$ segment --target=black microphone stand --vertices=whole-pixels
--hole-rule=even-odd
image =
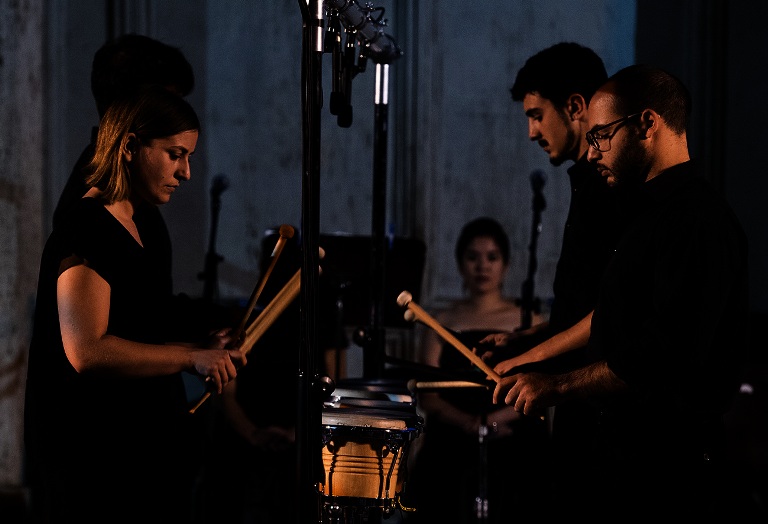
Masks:
[[[488,472],[488,445],[487,441],[488,437],[487,414],[484,410],[481,415],[478,431],[478,493],[475,499],[475,517],[478,524],[487,522],[489,512],[488,489],[488,480],[487,476]]]
[[[317,316],[317,295],[319,272],[319,188],[321,128],[320,110],[322,106],[323,0],[298,0],[303,19],[302,44],[302,142],[303,146],[302,165],[302,212],[301,221],[303,254],[301,272],[300,303],[300,354],[297,378],[298,397],[296,431],[297,487],[297,524],[317,523],[319,512],[319,495],[314,486],[322,480],[321,436],[322,414],[322,397],[317,390],[324,388],[327,384],[316,380],[316,359],[317,333],[315,320]]]
[[[367,338],[370,344],[363,352],[363,375],[367,378],[380,378],[383,372],[385,349],[385,333],[383,327],[383,314],[382,301],[385,289],[386,257],[387,249],[386,226],[386,173],[388,102],[388,64],[376,63],[376,79],[374,113],[373,185],[371,253],[370,261],[371,283],[370,310],[370,331]]]
[[[221,200],[220,196],[227,185],[224,180],[223,175],[219,175],[214,181],[210,192],[211,198],[211,225],[209,235],[209,242],[208,249],[205,260],[205,266],[203,271],[198,274],[198,278],[204,281],[204,284],[202,297],[205,302],[212,303],[217,294],[218,270],[218,265],[224,258],[216,252],[216,241],[218,222],[221,206]]]
[[[300,304],[301,338],[298,377],[298,399],[296,432],[297,464],[298,524],[317,523],[321,514],[320,495],[315,486],[324,480],[321,447],[322,412],[323,400],[335,387],[330,379],[316,377],[317,319],[319,278],[319,206],[321,125],[320,110],[322,106],[322,54],[329,49],[338,50],[340,29],[334,18],[328,25],[334,39],[333,45],[324,46],[324,4],[341,14],[348,36],[358,34],[367,41],[366,52],[383,63],[403,54],[380,29],[378,21],[370,20],[370,8],[361,9],[354,0],[298,0],[303,22],[302,45],[302,213],[301,221],[303,257],[301,271]],[[335,64],[345,68],[342,83],[335,79],[335,89],[343,88],[343,100],[334,99],[339,114],[339,125],[345,127],[351,123],[352,107],[347,103],[351,89],[351,78],[362,68],[353,66],[349,47],[355,40],[348,40],[344,55],[347,60]],[[385,182],[382,176],[386,167],[385,141],[386,132],[386,89],[383,109],[377,105],[376,154],[375,159],[374,206],[377,202],[377,193]],[[383,216],[384,206],[374,214],[374,231],[380,228],[381,234],[375,242],[373,260],[383,252],[384,238]],[[372,298],[380,299],[383,287],[383,262],[379,262],[373,270],[377,276],[377,284],[373,286]],[[377,303],[372,309],[372,317],[378,325],[381,314]],[[377,334],[375,338],[380,345],[384,338]],[[384,72],[382,83],[386,84],[387,76]],[[377,66],[377,80],[381,70]]]
[[[368,57],[376,64],[376,78],[374,112],[373,189],[371,252],[369,267],[371,283],[369,309],[370,325],[357,331],[356,342],[363,346],[363,374],[365,378],[380,378],[383,372],[385,339],[383,328],[383,311],[382,304],[385,288],[387,241],[386,232],[386,173],[388,113],[388,82],[389,64],[401,56],[402,52],[391,37],[383,32],[383,9],[370,6],[360,7],[355,0],[326,0],[326,4],[331,8],[331,18],[340,13],[347,33],[347,40],[343,55],[335,60],[341,67],[341,81],[336,83],[343,92],[343,100],[332,105],[331,114],[338,114],[338,124],[342,127],[350,127],[352,116],[352,108],[350,103],[351,81],[358,73],[365,71]],[[335,26],[330,32],[334,38],[333,44],[326,47],[335,50],[335,57],[339,51],[339,29]],[[354,37],[365,41],[357,55],[357,64],[354,63],[355,48]],[[371,15],[375,12],[380,14],[375,20]]]
[[[524,330],[530,328],[532,324],[532,317],[533,311],[539,309],[534,296],[534,277],[537,270],[537,258],[536,254],[538,237],[541,230],[542,221],[541,218],[541,212],[545,209],[546,205],[542,190],[544,183],[543,173],[535,172],[531,179],[534,194],[532,206],[533,212],[531,239],[529,246],[529,261],[527,277],[522,286],[521,307],[521,321],[520,330]]]

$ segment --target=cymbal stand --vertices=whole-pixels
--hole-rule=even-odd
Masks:
[[[488,522],[488,466],[487,438],[488,436],[487,415],[484,411],[481,415],[480,424],[478,430],[478,449],[479,453],[478,466],[478,493],[475,499],[475,509],[476,521],[478,524]]]

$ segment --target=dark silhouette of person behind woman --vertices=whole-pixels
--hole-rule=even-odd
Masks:
[[[91,72],[91,88],[100,121],[114,101],[135,91],[142,86],[153,85],[161,86],[182,97],[188,96],[193,90],[195,81],[192,66],[179,49],[147,36],[131,33],[117,37],[101,46],[94,55]],[[93,157],[95,141],[98,131],[98,125],[92,129],[91,139],[88,145],[84,148],[70,174],[53,214],[54,227],[62,217],[89,189],[85,181],[87,173],[84,169]]]

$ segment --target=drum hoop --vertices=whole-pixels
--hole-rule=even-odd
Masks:
[[[367,408],[347,407],[330,408],[326,407],[322,413],[322,424],[328,426],[344,426],[385,429],[400,430],[405,430],[410,427],[420,427],[423,423],[423,419],[413,410],[406,411],[396,410],[387,410]]]

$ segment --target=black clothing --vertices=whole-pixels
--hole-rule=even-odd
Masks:
[[[296,445],[291,441],[282,449],[262,449],[249,442],[235,430],[223,409],[220,399],[214,397],[212,405],[214,409],[204,472],[199,492],[196,522],[213,524],[221,522],[244,523],[282,523],[294,522],[298,502],[296,498]],[[248,364],[238,370],[235,393],[237,401],[254,425],[260,428],[276,426],[290,430],[295,429],[298,400],[297,377],[300,349],[298,301],[294,301],[275,321],[251,349]]]
[[[92,130],[90,143],[84,148],[79,157],[68,178],[53,214],[53,223],[54,227],[61,222],[66,214],[89,189],[85,181],[87,174],[86,167],[92,159],[95,151],[95,145],[98,133],[98,127],[93,126]]]
[[[413,464],[413,470],[404,492],[405,506],[415,507],[416,512],[408,515],[408,522],[421,524],[468,523],[477,522],[476,498],[484,492],[488,503],[488,523],[519,522],[539,522],[546,511],[547,486],[550,477],[548,449],[549,437],[545,422],[536,417],[523,417],[514,424],[514,435],[497,438],[490,432],[481,445],[479,435],[468,435],[457,427],[427,416],[421,442]],[[489,415],[509,406],[492,404],[492,389],[480,388],[447,388],[439,394],[447,402],[468,413]],[[440,356],[440,369],[455,372],[457,377],[464,376],[482,381],[485,375],[452,346],[446,344]],[[477,347],[477,342],[492,331],[464,331],[455,333],[458,339],[468,347]]]
[[[570,205],[564,229],[561,251],[556,268],[553,286],[554,301],[551,307],[549,322],[552,334],[560,332],[572,326],[592,311],[597,300],[599,282],[616,246],[624,225],[620,219],[619,194],[614,188],[609,187],[605,180],[588,161],[585,155],[567,169],[571,190]]]
[[[201,340],[207,336],[210,331],[228,325],[233,325],[239,315],[239,310],[218,305],[203,298],[193,298],[185,293],[178,293],[174,298],[173,308],[166,313],[174,316],[166,321],[169,328],[175,330],[172,334],[172,339],[178,341],[192,341]],[[63,222],[70,210],[77,207],[79,202],[91,187],[84,182],[88,173],[87,167],[93,157],[99,128],[95,126],[92,128],[91,141],[82,151],[70,174],[53,214],[53,227],[55,228]],[[158,206],[144,206],[138,213],[134,220],[144,220],[152,230],[156,229],[155,233],[163,236],[161,242],[168,245],[169,255],[171,242],[165,222]]]
[[[214,398],[214,407],[204,472],[198,492],[198,524],[217,524],[221,522],[270,524],[294,522],[299,502],[296,497],[297,448],[294,442],[286,443],[282,449],[264,449],[245,439],[234,427],[219,399]],[[248,364],[237,371],[235,400],[248,418],[258,428],[278,427],[288,431],[295,431],[299,403],[298,374],[301,364],[300,304],[298,298],[280,314],[250,350]],[[250,322],[257,318],[263,308],[267,306],[302,266],[300,237],[296,235],[285,244],[283,250],[263,288]],[[321,352],[317,356],[318,376],[327,374],[322,352],[327,348],[346,348],[348,343],[336,319],[336,311],[321,275],[320,280],[317,345]],[[267,235],[262,241],[261,272],[264,276],[272,261],[270,256],[279,235]]]
[[[196,439],[196,422],[191,417],[181,374],[138,379],[77,373],[65,356],[59,324],[56,293],[57,279],[66,268],[83,263],[97,272],[110,286],[109,334],[140,342],[160,344],[173,340],[174,321],[171,273],[171,250],[167,230],[159,214],[138,209],[134,219],[142,239],[143,248],[105,207],[93,198],[80,199],[48,238],[42,255],[26,388],[25,439],[33,522],[96,522],[108,517],[111,522],[184,522],[184,512],[190,511],[196,452],[202,441]]]
[[[514,340],[507,353],[500,355],[500,359],[509,358],[525,351],[558,333],[571,327],[593,310],[597,300],[601,278],[614,252],[622,232],[638,206],[618,188],[612,188],[588,160],[586,153],[567,170],[571,189],[571,198],[553,285],[554,300],[551,307],[548,327],[535,335]],[[567,518],[572,507],[583,504],[583,495],[571,479],[572,472],[587,468],[587,451],[590,446],[590,430],[598,414],[590,403],[579,400],[571,400],[555,406],[552,423],[553,485],[552,509]],[[585,363],[585,348],[543,362],[527,365],[518,371],[530,370],[554,373],[570,370]]]
[[[634,209],[620,191],[610,187],[593,165],[589,163],[586,153],[567,170],[571,191],[571,197],[566,221],[563,232],[562,244],[553,283],[553,298],[547,328],[533,335],[513,339],[506,351],[494,351],[498,354],[493,363],[524,352],[554,335],[571,327],[592,311],[596,302],[600,279],[614,251],[622,232]],[[583,351],[570,353],[537,365],[540,370],[554,372],[570,369],[583,362]]]
[[[554,297],[549,320],[548,337],[570,328],[594,309],[597,300],[601,278],[614,252],[622,233],[636,208],[619,188],[610,187],[602,176],[588,160],[586,154],[567,170],[571,187],[571,200],[553,285]],[[566,518],[573,507],[582,504],[582,497],[569,479],[571,472],[585,468],[588,457],[590,435],[588,430],[596,420],[597,412],[589,403],[579,400],[571,400],[555,406],[552,423],[553,475],[554,489],[552,502],[554,510]],[[578,367],[585,362],[585,349],[579,349],[553,359],[544,366],[546,371],[559,372]]]
[[[593,457],[597,493],[609,508],[621,508],[677,516],[713,518],[723,506],[723,498],[727,491],[724,416],[739,388],[739,375],[747,347],[747,251],[745,235],[727,204],[707,184],[692,162],[687,162],[664,171],[641,187],[647,208],[628,229],[604,277],[593,320],[588,355],[591,360],[606,360],[611,370],[631,387],[628,394],[595,401],[600,410]]]

